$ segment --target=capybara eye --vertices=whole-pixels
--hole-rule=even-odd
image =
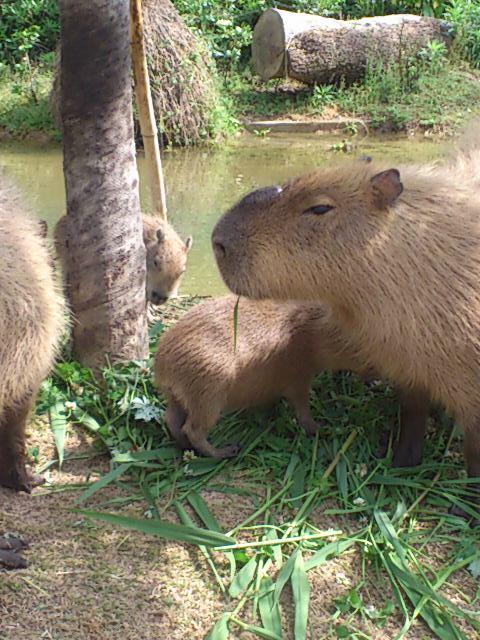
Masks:
[[[307,209],[303,212],[305,214],[322,215],[328,212],[334,208],[332,205],[316,205],[318,206],[314,206]]]

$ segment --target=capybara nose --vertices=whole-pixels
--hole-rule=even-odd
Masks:
[[[225,241],[220,236],[216,235],[212,238],[213,249],[217,258],[224,258],[227,253],[227,249]]]
[[[151,302],[156,305],[160,305],[165,303],[167,301],[167,297],[163,296],[155,291],[154,290],[151,294]]]

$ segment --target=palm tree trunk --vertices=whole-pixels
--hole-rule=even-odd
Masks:
[[[69,284],[73,318],[73,348],[78,359],[87,366],[96,367],[111,361],[146,358],[148,351],[145,292],[145,252],[142,235],[133,131],[129,37],[129,0],[60,0],[61,44],[62,48],[61,79],[64,167],[69,225],[68,262]]]

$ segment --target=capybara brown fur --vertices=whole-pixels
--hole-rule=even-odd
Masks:
[[[146,284],[146,296],[148,301],[154,304],[162,304],[169,298],[177,296],[179,287],[186,268],[187,254],[192,244],[192,238],[188,237],[184,242],[171,225],[161,217],[142,213],[143,237],[146,250],[147,271]],[[66,215],[61,217],[55,225],[54,234],[55,249],[61,263],[64,280],[68,285],[68,273],[66,265],[66,255],[69,243],[73,241],[69,228],[69,219]]]
[[[480,191],[478,183],[480,155],[479,150],[470,148],[443,165],[386,167],[373,163],[347,163],[319,170],[291,181],[282,188],[271,188],[249,195],[225,214],[214,229],[212,239],[218,265],[226,283],[236,293],[257,298],[269,297],[281,300],[323,301],[329,304],[341,325],[379,374],[404,387],[424,388],[432,399],[447,408],[464,428],[464,448],[468,475],[480,477]]]
[[[236,348],[234,352],[234,331],[233,316],[236,299],[233,295],[203,302],[187,312],[159,341],[154,364],[156,385],[166,394],[168,405],[165,418],[171,434],[182,449],[192,447],[202,454],[215,457],[234,456],[238,450],[237,444],[217,449],[208,442],[207,435],[224,411],[231,411],[269,404],[280,397],[284,396],[295,412],[299,423],[311,436],[318,428],[310,413],[309,400],[310,387],[314,375],[323,370],[354,370],[362,374],[370,372],[369,365],[359,358],[355,349],[332,322],[328,308],[317,304],[301,304],[278,303],[269,300],[255,301],[244,298],[239,301]],[[402,394],[402,420],[401,437],[395,452],[398,463],[402,465],[402,457],[408,456],[409,437],[403,442],[405,429],[423,430],[430,405],[421,394]]]
[[[57,287],[51,263],[51,258],[44,236],[44,229],[25,209],[13,188],[0,177],[0,392],[0,485],[18,490],[28,491],[41,480],[27,471],[25,464],[25,432],[26,422],[41,383],[48,373],[53,363],[58,343],[63,331],[65,319],[63,299]]]

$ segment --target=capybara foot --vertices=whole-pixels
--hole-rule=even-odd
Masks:
[[[317,432],[319,430],[323,428],[324,424],[320,422],[317,422],[311,418],[308,419],[300,420],[300,424],[305,431],[308,436],[314,436]]]
[[[41,485],[45,484],[46,480],[46,478],[40,474],[36,474],[30,471],[27,471],[30,488],[34,488]]]
[[[25,559],[17,553],[10,551],[0,550],[0,566],[8,570],[22,569],[27,567],[27,563]]]
[[[241,449],[241,445],[237,444],[233,444],[225,446],[226,447],[216,449],[216,454],[215,452],[214,457],[221,458],[230,458],[235,457],[239,453]]]
[[[470,521],[471,527],[480,527],[480,498],[473,498],[470,496],[466,496],[465,500],[470,503],[475,502],[476,506],[472,507],[477,510],[478,514],[476,517],[472,516],[471,514],[466,512],[463,508],[458,505],[452,505],[449,510],[450,514],[461,518],[465,520]]]
[[[15,465],[17,466],[4,467],[0,472],[0,486],[12,489],[16,491],[23,491],[30,494],[32,486],[30,476],[23,463]]]
[[[422,451],[415,446],[403,447],[398,446],[394,448],[394,452],[392,462],[392,467],[413,467],[417,466],[421,463],[422,455]]]
[[[241,450],[241,446],[238,444],[234,444],[228,445],[224,447],[218,448],[214,447],[207,442],[206,445],[202,445],[199,443],[195,446],[195,450],[202,455],[219,459],[223,459],[232,458],[236,456],[239,452]]]
[[[29,546],[26,542],[19,538],[13,537],[0,536],[0,566],[8,570],[25,568],[28,565],[26,561],[18,552]]]
[[[387,455],[389,442],[391,434],[391,430],[383,430],[379,438],[377,447],[374,454],[378,458],[383,458]]]

